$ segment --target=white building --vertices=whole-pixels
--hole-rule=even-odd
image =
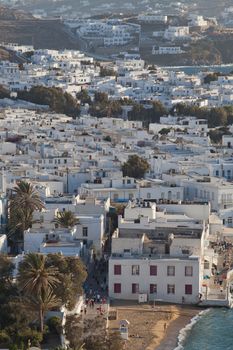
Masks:
[[[148,300],[155,300],[180,303],[198,303],[202,287],[203,272],[209,274],[213,261],[213,256],[211,252],[207,253],[205,249],[208,245],[209,226],[205,223],[209,221],[209,206],[198,205],[190,206],[175,204],[164,204],[164,210],[154,204],[138,206],[130,202],[125,210],[124,219],[119,217],[119,228],[112,237],[112,254],[109,260],[109,297],[115,299],[138,300],[139,294],[146,294]],[[204,270],[204,261],[209,261],[209,271],[206,264]],[[191,219],[193,211],[195,219]]]
[[[153,46],[152,50],[152,54],[157,55],[166,55],[181,54],[185,52],[186,51],[182,50],[180,46],[159,46],[159,48],[158,48],[155,46]]]
[[[166,24],[168,20],[168,17],[166,15],[162,15],[158,14],[149,13],[147,14],[142,14],[138,15],[138,20],[142,22],[151,23],[161,23]]]
[[[164,38],[168,40],[174,41],[175,40],[180,40],[187,39],[189,36],[189,27],[187,26],[170,26],[165,30],[164,34]]]

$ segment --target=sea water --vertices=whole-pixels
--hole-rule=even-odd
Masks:
[[[219,72],[223,74],[228,74],[232,72],[233,70],[233,64],[225,64],[227,65],[222,64],[224,65],[198,66],[184,66],[162,67],[163,68],[166,70],[178,71],[182,71],[189,75],[196,74],[197,74],[200,72]]]
[[[197,316],[192,319],[189,325],[182,329],[179,335],[178,341],[178,345],[175,350],[233,350],[233,310],[224,308],[220,309],[210,309],[203,311]]]

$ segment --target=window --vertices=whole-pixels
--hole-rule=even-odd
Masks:
[[[157,276],[157,266],[155,265],[151,265],[150,268],[150,275],[153,276]]]
[[[147,199],[151,199],[151,193],[147,193]]]
[[[175,266],[167,266],[167,276],[175,276]]]
[[[127,184],[131,184],[131,180],[129,179],[127,179]]]
[[[132,275],[139,275],[140,268],[139,265],[132,265]]]
[[[155,284],[150,284],[150,294],[154,294],[157,293],[157,285]]]
[[[188,295],[192,295],[192,285],[188,284],[189,285],[185,285],[185,294]]]
[[[114,275],[121,275],[121,265],[114,265]]]
[[[223,193],[221,197],[222,199],[222,203],[225,203],[226,201],[226,194]]]
[[[232,217],[228,217],[228,224],[232,224]]]
[[[227,201],[228,203],[232,203],[232,194],[227,194]]]
[[[132,294],[138,294],[139,292],[139,284],[133,283],[132,286]]]
[[[217,169],[216,171],[216,175],[218,178],[219,174],[219,171]]]
[[[191,266],[185,266],[185,276],[193,276],[193,267]]]
[[[83,237],[87,237],[88,235],[88,227],[83,227],[82,230]]]
[[[114,286],[114,293],[119,294],[121,293],[121,284],[119,283],[115,283]]]
[[[175,294],[175,285],[173,284],[168,284],[167,287],[167,294]]]

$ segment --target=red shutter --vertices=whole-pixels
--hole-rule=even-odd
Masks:
[[[150,268],[150,275],[153,276],[157,276],[157,266],[155,265],[151,265]]]
[[[133,285],[132,283],[132,294],[135,294],[139,292],[139,285],[134,283]]]
[[[114,293],[121,293],[121,284],[119,283],[115,283],[114,286]]]
[[[150,294],[158,293],[157,292],[157,285],[155,284],[150,284]]]
[[[185,294],[188,295],[192,295],[192,285],[185,285]]]
[[[121,265],[114,265],[114,275],[121,275]]]

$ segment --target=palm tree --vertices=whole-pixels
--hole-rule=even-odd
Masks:
[[[54,219],[54,223],[61,227],[66,228],[70,228],[76,225],[79,221],[75,216],[73,212],[69,211],[64,211],[62,212],[58,212],[56,218]]]
[[[46,256],[39,254],[33,253],[29,253],[19,265],[18,282],[19,287],[22,293],[25,298],[25,301],[29,308],[37,309],[38,312],[41,332],[43,332],[44,326],[44,317],[45,311],[56,306],[59,301],[55,297],[54,289],[58,286],[59,282],[58,275],[58,269],[53,266],[46,266]]]
[[[44,205],[40,198],[39,194],[30,183],[24,181],[20,181],[17,185],[17,186],[13,188],[13,193],[14,191],[15,195],[13,198],[11,206],[14,208],[18,209],[20,207],[27,209],[29,211],[42,210],[44,207]]]
[[[49,310],[53,309],[53,308],[61,306],[61,300],[56,296],[51,288],[49,288],[40,295],[27,295],[24,299],[24,305],[25,309],[34,312],[38,313],[38,318],[40,326],[40,330],[42,334],[44,330],[44,321],[45,313]]]
[[[17,186],[13,188],[13,192],[10,199],[9,212],[9,220],[8,235],[11,236],[16,233],[19,238],[22,238],[23,232],[29,228],[30,228],[33,222],[33,215],[34,211],[38,210],[40,211],[44,209],[44,205],[40,198],[39,194],[30,183],[24,181],[20,181]]]

